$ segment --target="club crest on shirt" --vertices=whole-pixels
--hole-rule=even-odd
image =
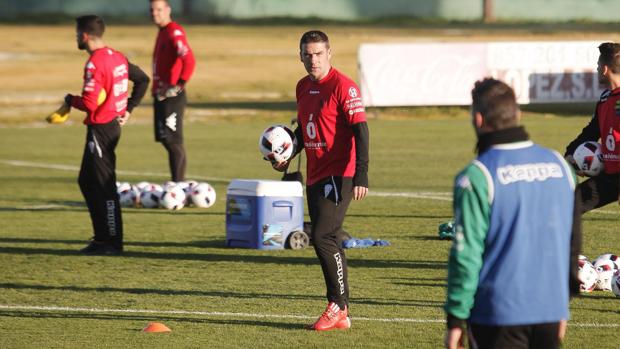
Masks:
[[[354,87],[350,87],[348,92],[349,94],[352,98],[356,98],[358,95],[357,89]]]

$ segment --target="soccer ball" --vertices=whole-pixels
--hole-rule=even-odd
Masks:
[[[162,186],[164,191],[166,191],[177,185],[177,183],[173,181],[166,181]]]
[[[617,273],[618,270],[614,262],[608,259],[604,260],[598,260],[594,265],[596,271],[598,275],[595,286],[596,290],[611,290],[613,276]]]
[[[618,297],[620,297],[620,273],[613,276],[611,284],[611,289],[614,294]]]
[[[578,277],[580,281],[580,291],[586,293],[592,292],[595,286],[598,276],[597,272],[592,264],[586,260],[580,260],[578,263]]]
[[[144,189],[150,185],[150,183],[145,181],[141,181],[135,185],[137,189],[141,192],[145,190]]]
[[[120,206],[125,207],[136,207],[139,203],[140,196],[140,192],[137,187],[128,183],[122,183],[118,189]]]
[[[194,205],[201,208],[209,208],[215,203],[216,199],[216,192],[213,187],[209,183],[203,182],[193,187],[191,194],[191,200]]]
[[[598,261],[606,260],[610,260],[615,264],[615,268],[618,270],[620,270],[620,257],[617,256],[617,255],[609,253],[601,255],[600,256],[596,258],[593,264],[596,267]]]
[[[578,168],[586,175],[591,177],[599,174],[603,171],[604,167],[602,159],[601,145],[597,142],[589,141],[578,146],[573,155],[573,157],[576,163]]]
[[[265,159],[274,162],[280,162],[287,161],[292,156],[295,146],[295,141],[294,133],[284,125],[273,125],[264,130],[259,139],[259,149]]]
[[[185,192],[182,187],[177,185],[169,188],[163,192],[160,202],[160,206],[166,209],[173,210],[180,210],[185,206],[186,196]]]
[[[140,196],[140,202],[142,207],[149,208],[155,208],[159,207],[159,203],[163,192],[163,188],[156,184],[150,184],[145,187],[143,191],[141,191]]]

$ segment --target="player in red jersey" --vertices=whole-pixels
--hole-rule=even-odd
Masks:
[[[603,206],[615,201],[620,202],[620,44],[608,42],[600,45],[597,71],[599,82],[606,85],[608,89],[603,92],[597,105],[593,117],[589,123],[582,131],[567,147],[565,155],[567,161],[575,166],[579,175],[584,175],[576,166],[573,153],[582,142],[602,140],[603,161],[605,169],[600,175],[588,179],[577,186],[575,199],[580,201],[583,213]]]
[[[347,329],[352,325],[348,315],[349,291],[347,265],[339,234],[350,200],[362,200],[368,194],[368,163],[369,133],[363,104],[358,86],[349,78],[331,66],[331,51],[327,35],[321,31],[313,30],[302,35],[300,42],[300,57],[308,74],[298,82],[296,91],[298,127],[295,131],[299,146],[298,152],[304,147],[307,157],[307,198],[312,227],[311,233],[315,250],[321,265],[327,289],[328,306],[322,315],[311,327],[315,330]],[[275,169],[282,171],[287,168],[288,162],[272,164]]]
[[[168,155],[172,181],[181,181],[185,179],[185,172],[187,164],[186,153],[183,143],[183,117],[187,100],[185,90],[185,85],[190,78],[195,68],[195,61],[193,53],[188,43],[184,29],[171,19],[171,8],[167,0],[150,0],[150,9],[152,20],[160,29],[157,37],[153,54],[153,77],[152,92],[154,100],[154,116],[155,138],[157,142],[161,142],[167,151]]]
[[[81,96],[66,95],[64,103],[87,113],[83,122],[87,127],[86,145],[84,150],[78,182],[90,213],[94,235],[89,245],[80,251],[87,254],[120,254],[123,249],[123,226],[116,184],[115,166],[116,162],[115,149],[120,138],[120,126],[125,123],[134,107],[138,105],[148,88],[149,78],[140,68],[128,62],[122,54],[106,46],[102,39],[105,26],[102,18],[93,14],[76,18],[77,47],[90,53],[84,69],[84,84]],[[128,98],[128,83],[130,79],[134,84],[130,98]]]

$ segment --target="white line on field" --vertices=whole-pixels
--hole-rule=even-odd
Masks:
[[[448,192],[394,192],[376,191],[370,190],[368,195],[380,197],[396,197],[433,200],[452,202],[452,193]],[[0,163],[12,166],[52,169],[78,172],[80,167],[69,165],[33,162],[16,160],[0,159]],[[157,172],[144,172],[121,170],[116,170],[117,174],[123,175],[142,176],[169,177],[169,173]],[[224,178],[198,176],[192,175],[187,175],[188,178],[199,180],[208,180],[228,182],[232,179]],[[618,214],[618,211],[602,210],[598,209],[591,212],[605,214]]]
[[[80,170],[80,168],[76,166],[68,165],[45,163],[31,162],[27,161],[13,160],[0,159],[0,163],[13,166],[22,167],[28,167],[60,170],[67,171],[72,171],[76,172]],[[117,170],[116,173],[120,175],[145,176],[164,177],[169,177],[171,173],[157,172],[143,172],[123,170]],[[228,179],[223,178],[211,177],[207,177],[188,174],[186,177],[199,180],[228,181]]]
[[[142,314],[177,315],[191,315],[244,318],[264,318],[314,320],[315,316],[287,314],[240,313],[228,312],[186,311],[188,310],[159,310],[137,309],[119,309],[97,308],[68,307],[52,306],[5,305],[0,305],[0,310],[50,311],[59,312],[103,313],[119,313]],[[383,322],[398,322],[421,323],[444,323],[444,320],[436,319],[395,318],[382,318],[354,317],[355,320],[360,321]]]
[[[107,313],[144,314],[173,315],[192,315],[222,317],[251,318],[295,319],[306,320],[314,320],[316,316],[285,314],[244,313],[226,312],[189,311],[185,310],[159,310],[137,309],[119,309],[95,308],[48,306],[10,305],[4,305],[0,304],[0,310],[44,311],[63,312],[75,312],[96,314]],[[353,317],[353,320],[360,321],[398,323],[445,323],[444,319],[394,318]],[[620,328],[620,324],[581,323],[577,322],[568,322],[569,326],[588,328]]]

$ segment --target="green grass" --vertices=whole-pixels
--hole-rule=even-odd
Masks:
[[[3,267],[0,283],[0,305],[56,306],[117,309],[173,310],[284,315],[318,316],[325,305],[322,274],[312,249],[267,251],[225,248],[225,194],[229,178],[279,178],[259,156],[256,139],[266,124],[287,121],[283,113],[281,118],[237,118],[188,123],[186,130],[190,175],[220,179],[208,181],[216,187],[219,201],[210,209],[187,208],[177,212],[127,208],[123,212],[127,253],[119,257],[86,257],[76,253],[91,235],[89,218],[76,182],[77,172],[9,165],[6,160],[79,166],[85,129],[80,124],[39,128],[15,127],[0,128],[0,260]],[[451,218],[450,201],[373,196],[351,205],[344,227],[355,236],[388,239],[393,246],[346,251],[349,259],[353,326],[352,330],[318,334],[302,328],[310,319],[263,318],[233,315],[192,315],[0,309],[0,346],[4,348],[58,347],[67,348],[99,348],[122,347],[145,348],[194,347],[233,348],[328,348],[337,345],[349,348],[438,348],[442,343],[444,324],[356,321],[354,317],[387,318],[443,319],[448,242],[436,239],[436,225]],[[449,116],[424,119],[404,119],[384,110],[378,119],[371,120],[371,192],[450,192],[454,174],[473,157],[474,136],[464,110],[454,110]],[[571,301],[573,318],[568,333],[566,348],[617,348],[617,328],[585,327],[581,324],[620,325],[619,301],[609,292],[596,292]],[[163,148],[152,141],[152,125],[139,123],[125,126],[118,152],[118,170],[165,173],[167,166]],[[608,251],[618,253],[617,204],[584,216],[584,253],[591,258]],[[528,116],[523,120],[535,141],[560,150],[588,120],[584,117]],[[162,321],[174,331],[168,334],[146,334],[139,331],[150,321]],[[119,180],[134,182],[142,180],[164,182],[165,176],[119,176]]]

